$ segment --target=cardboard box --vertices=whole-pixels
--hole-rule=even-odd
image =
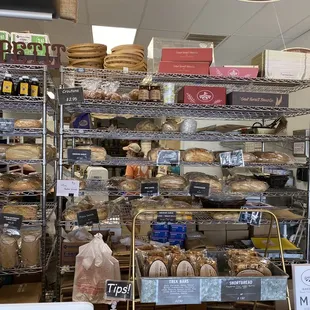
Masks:
[[[197,86],[184,86],[178,93],[178,103],[201,104],[224,105],[226,104],[226,89],[222,87],[217,87]]]
[[[198,231],[225,231],[226,229],[226,228],[225,224],[199,224],[198,227]]]
[[[270,226],[269,224],[263,224],[259,226],[250,226],[250,237],[268,237],[269,230]],[[273,226],[271,232],[271,237],[277,237],[277,231],[275,226]]]
[[[221,230],[219,231],[204,231],[204,235],[215,245],[225,245],[227,243],[226,240],[226,232],[225,230]]]
[[[251,62],[252,65],[259,65],[259,75],[267,78],[274,79],[295,79],[306,80],[310,79],[310,59],[308,53],[287,52],[271,50],[265,50],[265,51],[254,57]]]
[[[226,230],[230,231],[239,230],[237,231],[244,230],[249,230],[249,228],[248,224],[243,224],[237,223],[235,224],[226,224]]]
[[[25,303],[37,303],[40,301],[42,292],[42,284],[40,283],[23,283],[25,284],[10,285],[6,285],[0,288],[0,304]]]
[[[289,98],[288,94],[263,93],[243,92],[231,92],[227,97],[227,105],[248,106],[258,106],[281,107],[288,107],[289,103]]]
[[[16,42],[22,42],[26,44],[31,43],[29,42],[40,43],[42,44],[42,50],[37,50],[37,55],[40,56],[45,56],[46,54],[46,49],[43,45],[43,43],[50,43],[49,36],[44,34],[23,33],[22,33],[12,32],[11,35],[11,42],[15,41]],[[33,49],[25,49],[24,51],[25,55],[33,55]]]
[[[213,48],[163,48],[162,51],[162,56],[161,60],[163,61],[184,62],[205,62],[212,63],[213,59]]]
[[[258,73],[258,65],[255,69],[255,67],[210,67],[210,74],[211,76],[234,77],[238,77],[253,78],[257,77]]]
[[[242,230],[238,231],[236,230],[228,231],[227,229],[226,234],[227,245],[228,244],[230,244],[234,242],[232,241],[248,239],[249,237],[249,231],[247,230]]]
[[[61,261],[61,265],[64,266],[68,265],[70,266],[74,266],[76,257],[78,255],[79,251],[79,247],[89,242],[62,242]]]
[[[187,223],[186,226],[186,232],[193,232],[197,231],[197,225],[192,223]]]
[[[206,63],[200,62],[175,62],[161,61],[159,64],[159,68],[158,72],[161,73],[167,73],[186,74],[207,75],[209,75],[209,63],[205,62]]]

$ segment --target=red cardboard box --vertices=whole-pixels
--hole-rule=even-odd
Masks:
[[[226,88],[222,87],[217,87],[197,86],[185,86],[179,91],[178,96],[178,103],[201,104],[224,105],[226,104]]]
[[[209,75],[209,63],[205,62],[206,63],[198,62],[175,62],[161,61],[159,64],[159,68],[158,72],[161,73],[168,73],[187,74],[208,75]]]
[[[213,59],[213,49],[211,48],[162,48],[162,56],[161,60],[164,61],[185,62],[205,62],[212,63]]]
[[[228,77],[226,76],[233,77],[238,77],[253,78],[257,77],[258,73],[258,66],[257,68],[245,67],[210,67],[210,75],[213,76],[219,76]]]

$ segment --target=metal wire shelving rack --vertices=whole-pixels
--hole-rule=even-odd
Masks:
[[[46,66],[36,65],[24,65],[0,64],[0,78],[3,79],[5,73],[11,73],[14,83],[18,83],[18,78],[25,75],[38,78],[42,92],[42,97],[32,97],[26,96],[22,97],[16,96],[6,96],[0,95],[0,108],[2,111],[28,113],[41,116],[42,124],[42,128],[15,129],[11,132],[1,132],[0,135],[8,139],[12,137],[21,137],[42,138],[42,159],[36,160],[31,159],[27,160],[7,160],[1,159],[0,164],[10,166],[16,165],[20,166],[24,164],[40,165],[42,174],[42,184],[40,189],[26,192],[20,191],[0,191],[1,205],[8,203],[11,205],[38,205],[37,219],[33,220],[23,220],[22,226],[40,226],[42,231],[42,236],[40,242],[40,265],[33,267],[24,267],[21,265],[11,269],[0,269],[0,275],[25,275],[38,273],[42,273],[42,298],[44,301],[47,268],[55,249],[55,241],[50,248],[47,246],[46,237],[46,230],[47,222],[57,209],[56,199],[54,197],[53,202],[48,202],[48,194],[52,192],[55,183],[48,184],[47,179],[47,164],[52,164],[55,177],[57,170],[56,159],[49,160],[46,155],[47,141],[47,136],[51,136],[54,140],[55,146],[57,136],[52,132],[47,129],[47,116],[50,115],[54,117],[55,123],[54,132],[56,132],[57,113],[55,104],[48,98],[48,90],[53,90],[54,86]],[[10,198],[14,198],[28,197],[27,202],[21,203],[10,202]],[[33,197],[33,202],[29,202],[30,197]]]
[[[212,132],[199,132],[194,134],[152,132],[140,132],[131,130],[111,129],[93,129],[89,130],[73,129],[64,129],[63,117],[65,113],[101,113],[111,117],[124,115],[128,117],[144,117],[157,118],[162,116],[238,120],[264,120],[273,119],[283,116],[287,118],[310,114],[310,108],[247,107],[243,106],[225,106],[173,104],[167,105],[160,102],[155,103],[134,101],[121,101],[87,99],[82,103],[60,105],[59,155],[59,177],[63,178],[63,164],[70,164],[63,157],[63,139],[73,139],[72,147],[75,147],[75,138],[104,139],[167,140],[198,141],[231,141],[288,142],[305,141],[308,137],[301,137],[269,135],[246,135],[224,134]],[[137,72],[131,72],[125,73],[120,71],[92,69],[61,68],[61,81],[62,87],[82,87],[85,80],[118,81],[120,85],[120,91],[137,88],[142,81],[147,79],[160,84],[168,82],[174,83],[177,89],[185,85],[212,86],[225,86],[228,94],[233,91],[286,93],[286,94],[310,87],[310,81],[278,80],[273,80],[262,78],[240,78],[169,74],[152,74]],[[242,193],[246,195],[264,197],[292,197],[303,198],[308,197],[309,185],[307,191],[294,189],[276,190],[269,190],[264,193]],[[75,165],[84,164],[106,166],[112,165],[121,166],[130,164],[157,165],[153,162],[116,157],[107,157],[106,161],[96,162],[74,162]],[[132,210],[128,207],[121,210],[100,224],[105,225],[120,223],[124,225],[131,225],[133,217]],[[81,196],[98,191],[115,196],[136,196],[140,193],[127,193],[110,187],[104,183],[98,187],[94,187],[90,190],[81,190]],[[63,221],[61,217],[61,204],[59,204],[58,231],[59,242],[57,247],[58,253],[58,275],[57,284],[60,285],[60,256],[61,250],[60,231],[61,227],[77,225],[76,221]],[[231,221],[222,221],[216,220],[206,212],[196,213],[192,220],[188,220],[184,222],[201,223],[231,223]],[[264,166],[288,168],[303,167],[309,168],[309,164],[255,164],[248,164],[249,167],[260,167]],[[188,191],[162,191],[162,195],[175,196],[188,196]],[[219,165],[215,163],[210,164],[181,162],[181,165],[210,167]],[[310,229],[308,225],[307,242],[309,243]],[[309,248],[307,248],[307,261],[309,257]],[[308,221],[309,211],[304,220]],[[288,223],[285,219],[279,222]],[[308,200],[308,212],[310,206]],[[69,268],[71,272],[75,268]]]

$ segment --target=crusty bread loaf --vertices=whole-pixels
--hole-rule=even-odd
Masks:
[[[188,182],[198,182],[211,184],[210,185],[211,192],[218,192],[222,191],[222,185],[221,183],[216,176],[211,176],[201,172],[189,172],[184,175],[184,176]]]
[[[284,153],[274,152],[255,152],[254,155],[257,156],[259,162],[272,163],[284,163],[282,164],[288,163],[291,161],[291,157],[288,155]]]
[[[42,124],[40,120],[30,119],[17,119],[19,120],[15,120],[14,127],[17,128],[41,128],[42,126]]]
[[[41,182],[38,180],[34,178],[28,177],[30,178],[24,177],[22,177],[18,179],[9,184],[9,190],[16,191],[30,191],[39,190],[41,187]]]
[[[263,192],[267,190],[268,188],[268,184],[264,182],[258,180],[252,179],[248,179],[244,180],[240,180],[232,181],[229,185],[231,189],[231,191],[236,192]]]
[[[107,153],[104,147],[86,145],[84,146],[78,146],[77,149],[84,150],[90,150],[91,152],[91,160],[94,161],[104,161],[106,158]]]
[[[26,160],[41,159],[42,157],[42,148],[40,145],[24,144],[17,144],[9,147],[6,151],[6,159],[9,160]]]
[[[159,178],[159,184],[161,189],[176,190],[183,190],[187,184],[186,180],[184,177],[177,175],[173,175],[166,175]]]
[[[252,153],[246,152],[243,153],[243,158],[245,163],[255,163],[257,161],[257,157]]]
[[[203,162],[212,163],[214,160],[214,156],[212,152],[201,148],[192,148],[186,150],[183,155],[183,159],[184,161],[193,162]]]
[[[23,220],[35,220],[37,219],[37,215],[38,207],[35,205],[5,205],[2,210],[3,213],[6,213],[19,215],[23,216]]]

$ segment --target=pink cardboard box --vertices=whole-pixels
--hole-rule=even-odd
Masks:
[[[227,76],[234,77],[238,77],[253,78],[257,77],[259,68],[243,67],[210,67],[210,75],[213,76],[218,76],[229,77]]]
[[[209,63],[193,62],[175,62],[161,61],[159,65],[159,69],[158,72],[161,73],[168,73],[187,74],[208,75],[209,75]]]
[[[213,49],[211,48],[162,48],[162,56],[161,60],[164,61],[188,62],[205,62],[212,63],[213,59]]]

